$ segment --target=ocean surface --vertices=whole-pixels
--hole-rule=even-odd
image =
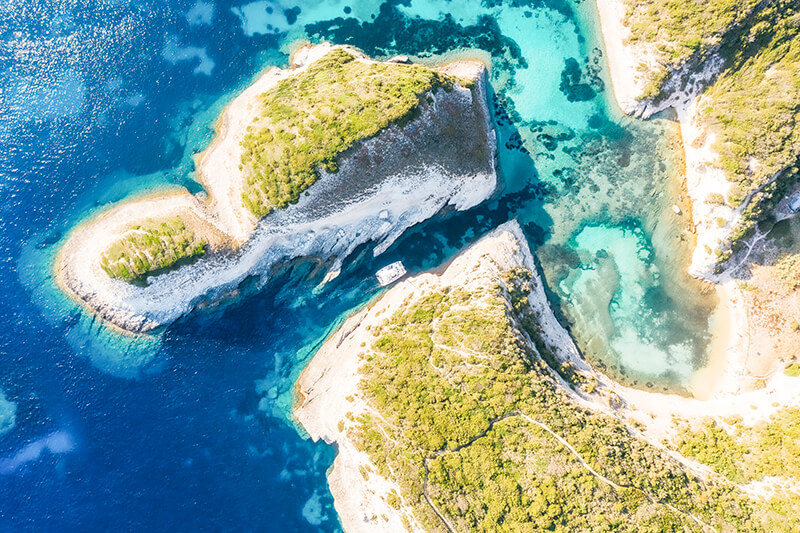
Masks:
[[[380,294],[373,272],[400,258],[413,273],[438,266],[495,226],[515,217],[521,221],[546,277],[552,303],[587,357],[613,375],[639,387],[684,391],[706,359],[715,297],[684,274],[693,237],[671,207],[681,205],[679,140],[670,117],[643,122],[622,116],[613,103],[594,6],[591,0],[433,0],[257,2],[212,0],[5,0],[0,7],[0,458],[0,531],[335,531],[340,528],[324,476],[335,455],[333,448],[308,441],[290,419],[294,381],[325,336],[350,312]],[[297,262],[259,291],[244,284],[241,297],[224,306],[188,316],[155,337],[131,339],[113,332],[83,312],[54,286],[51,271],[57,248],[71,228],[115,201],[167,187],[183,186],[197,192],[192,157],[211,142],[215,117],[265,67],[286,64],[291,44],[301,39],[351,44],[378,58],[405,53],[423,61],[444,57],[479,57],[491,61],[492,102],[500,143],[501,188],[491,200],[465,213],[444,213],[411,230],[379,258],[365,245],[347,261],[340,277],[323,288],[312,263]]]

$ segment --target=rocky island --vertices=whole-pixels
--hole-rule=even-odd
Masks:
[[[433,68],[401,62],[375,62],[350,47],[323,45],[302,48],[293,55],[291,69],[270,69],[227,106],[219,120],[217,137],[197,161],[197,175],[206,192],[198,196],[182,191],[122,202],[72,231],[57,258],[56,273],[61,286],[93,312],[125,331],[146,332],[169,323],[197,306],[212,302],[235,289],[248,275],[268,279],[272,268],[281,261],[311,256],[327,262],[329,278],[336,275],[343,259],[362,243],[376,241],[375,254],[382,252],[407,228],[434,215],[447,205],[459,211],[480,203],[496,189],[495,143],[486,102],[485,68],[481,63],[464,61]]]

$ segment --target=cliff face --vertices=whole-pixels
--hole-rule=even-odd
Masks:
[[[486,104],[485,69],[481,64],[465,63],[443,67],[459,75],[450,90],[438,89],[422,97],[413,119],[401,125],[391,125],[369,139],[359,141],[337,160],[337,173],[320,170],[320,178],[301,195],[296,203],[267,215],[257,223],[241,209],[241,187],[234,183],[240,171],[241,142],[252,118],[259,113],[259,95],[269,87],[304,70],[333,48],[325,44],[296,54],[305,62],[291,71],[271,70],[233,102],[222,115],[219,137],[202,157],[199,166],[200,175],[212,195],[209,205],[186,193],[126,202],[75,230],[61,251],[56,269],[62,285],[97,314],[127,331],[145,332],[171,322],[194,307],[220,298],[249,276],[258,275],[265,283],[277,261],[312,255],[331,262],[330,278],[336,275],[343,259],[362,243],[376,241],[375,254],[383,252],[405,229],[430,217],[447,205],[462,211],[485,200],[496,189],[494,134]],[[99,257],[132,223],[143,218],[157,218],[178,213],[196,222],[194,230],[209,242],[218,243],[217,252],[176,270],[148,278],[146,285],[135,285],[112,279],[99,267]],[[354,51],[348,51],[366,65],[376,64]],[[222,210],[221,204],[239,207]]]

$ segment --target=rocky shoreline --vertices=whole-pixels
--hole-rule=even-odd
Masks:
[[[303,372],[297,382],[298,403],[293,415],[313,439],[336,445],[338,453],[328,477],[337,512],[346,532],[425,531],[414,519],[412,511],[408,505],[391,506],[392,492],[399,495],[399,488],[396,483],[379,475],[367,455],[359,450],[348,433],[361,415],[380,416],[360,396],[359,354],[374,338],[371,331],[400,308],[434,291],[449,288],[472,289],[491,289],[501,275],[517,266],[533,267],[533,260],[518,222],[514,221],[497,228],[457,256],[441,274],[425,273],[400,282],[367,308],[348,319],[323,345]],[[554,327],[557,323],[551,311],[545,321],[547,333],[554,342],[568,341],[563,346],[573,346],[564,329]],[[550,308],[539,282],[540,294],[535,304],[543,310]]]
[[[272,213],[257,223],[241,203],[240,142],[258,107],[258,96],[287,76],[294,75],[336,47],[327,44],[300,48],[292,57],[292,70],[270,69],[224,109],[217,137],[198,160],[198,175],[210,197],[206,202],[184,191],[121,203],[73,230],[58,255],[54,274],[61,287],[89,310],[123,331],[141,334],[166,325],[195,308],[216,301],[237,287],[247,276],[258,276],[266,284],[272,267],[279,262],[305,256],[318,257],[332,264],[327,280],[336,275],[343,260],[358,246],[371,241],[376,243],[375,254],[381,253],[410,226],[426,220],[448,205],[457,210],[469,209],[489,197],[496,188],[494,133],[486,101],[485,66],[475,61],[444,65],[440,69],[473,82],[472,89],[456,84],[452,91],[439,90],[420,106],[420,114],[404,127],[390,126],[375,137],[362,141],[340,158],[337,174],[324,173],[296,204]],[[183,213],[196,222],[196,229],[210,243],[213,253],[193,264],[150,278],[145,286],[139,286],[112,279],[99,267],[99,256],[133,222]],[[345,48],[360,61],[372,62],[359,52]]]

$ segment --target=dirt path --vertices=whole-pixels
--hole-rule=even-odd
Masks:
[[[578,461],[588,471],[602,482],[618,490],[631,489],[640,492],[648,501],[665,506],[671,510],[690,518],[705,530],[717,532],[717,529],[689,512],[683,511],[666,502],[652,496],[637,487],[630,485],[621,485],[611,480],[593,469],[573,447],[562,437],[545,424],[519,411],[513,411],[492,420],[484,431],[458,447],[451,449],[437,451],[423,460],[425,471],[423,490],[426,501],[450,533],[455,533],[455,529],[435,505],[430,496],[428,490],[429,464],[431,460],[446,454],[457,452],[471,445],[479,439],[485,437],[494,427],[498,423],[511,418],[520,418],[539,427],[557,439]]]

